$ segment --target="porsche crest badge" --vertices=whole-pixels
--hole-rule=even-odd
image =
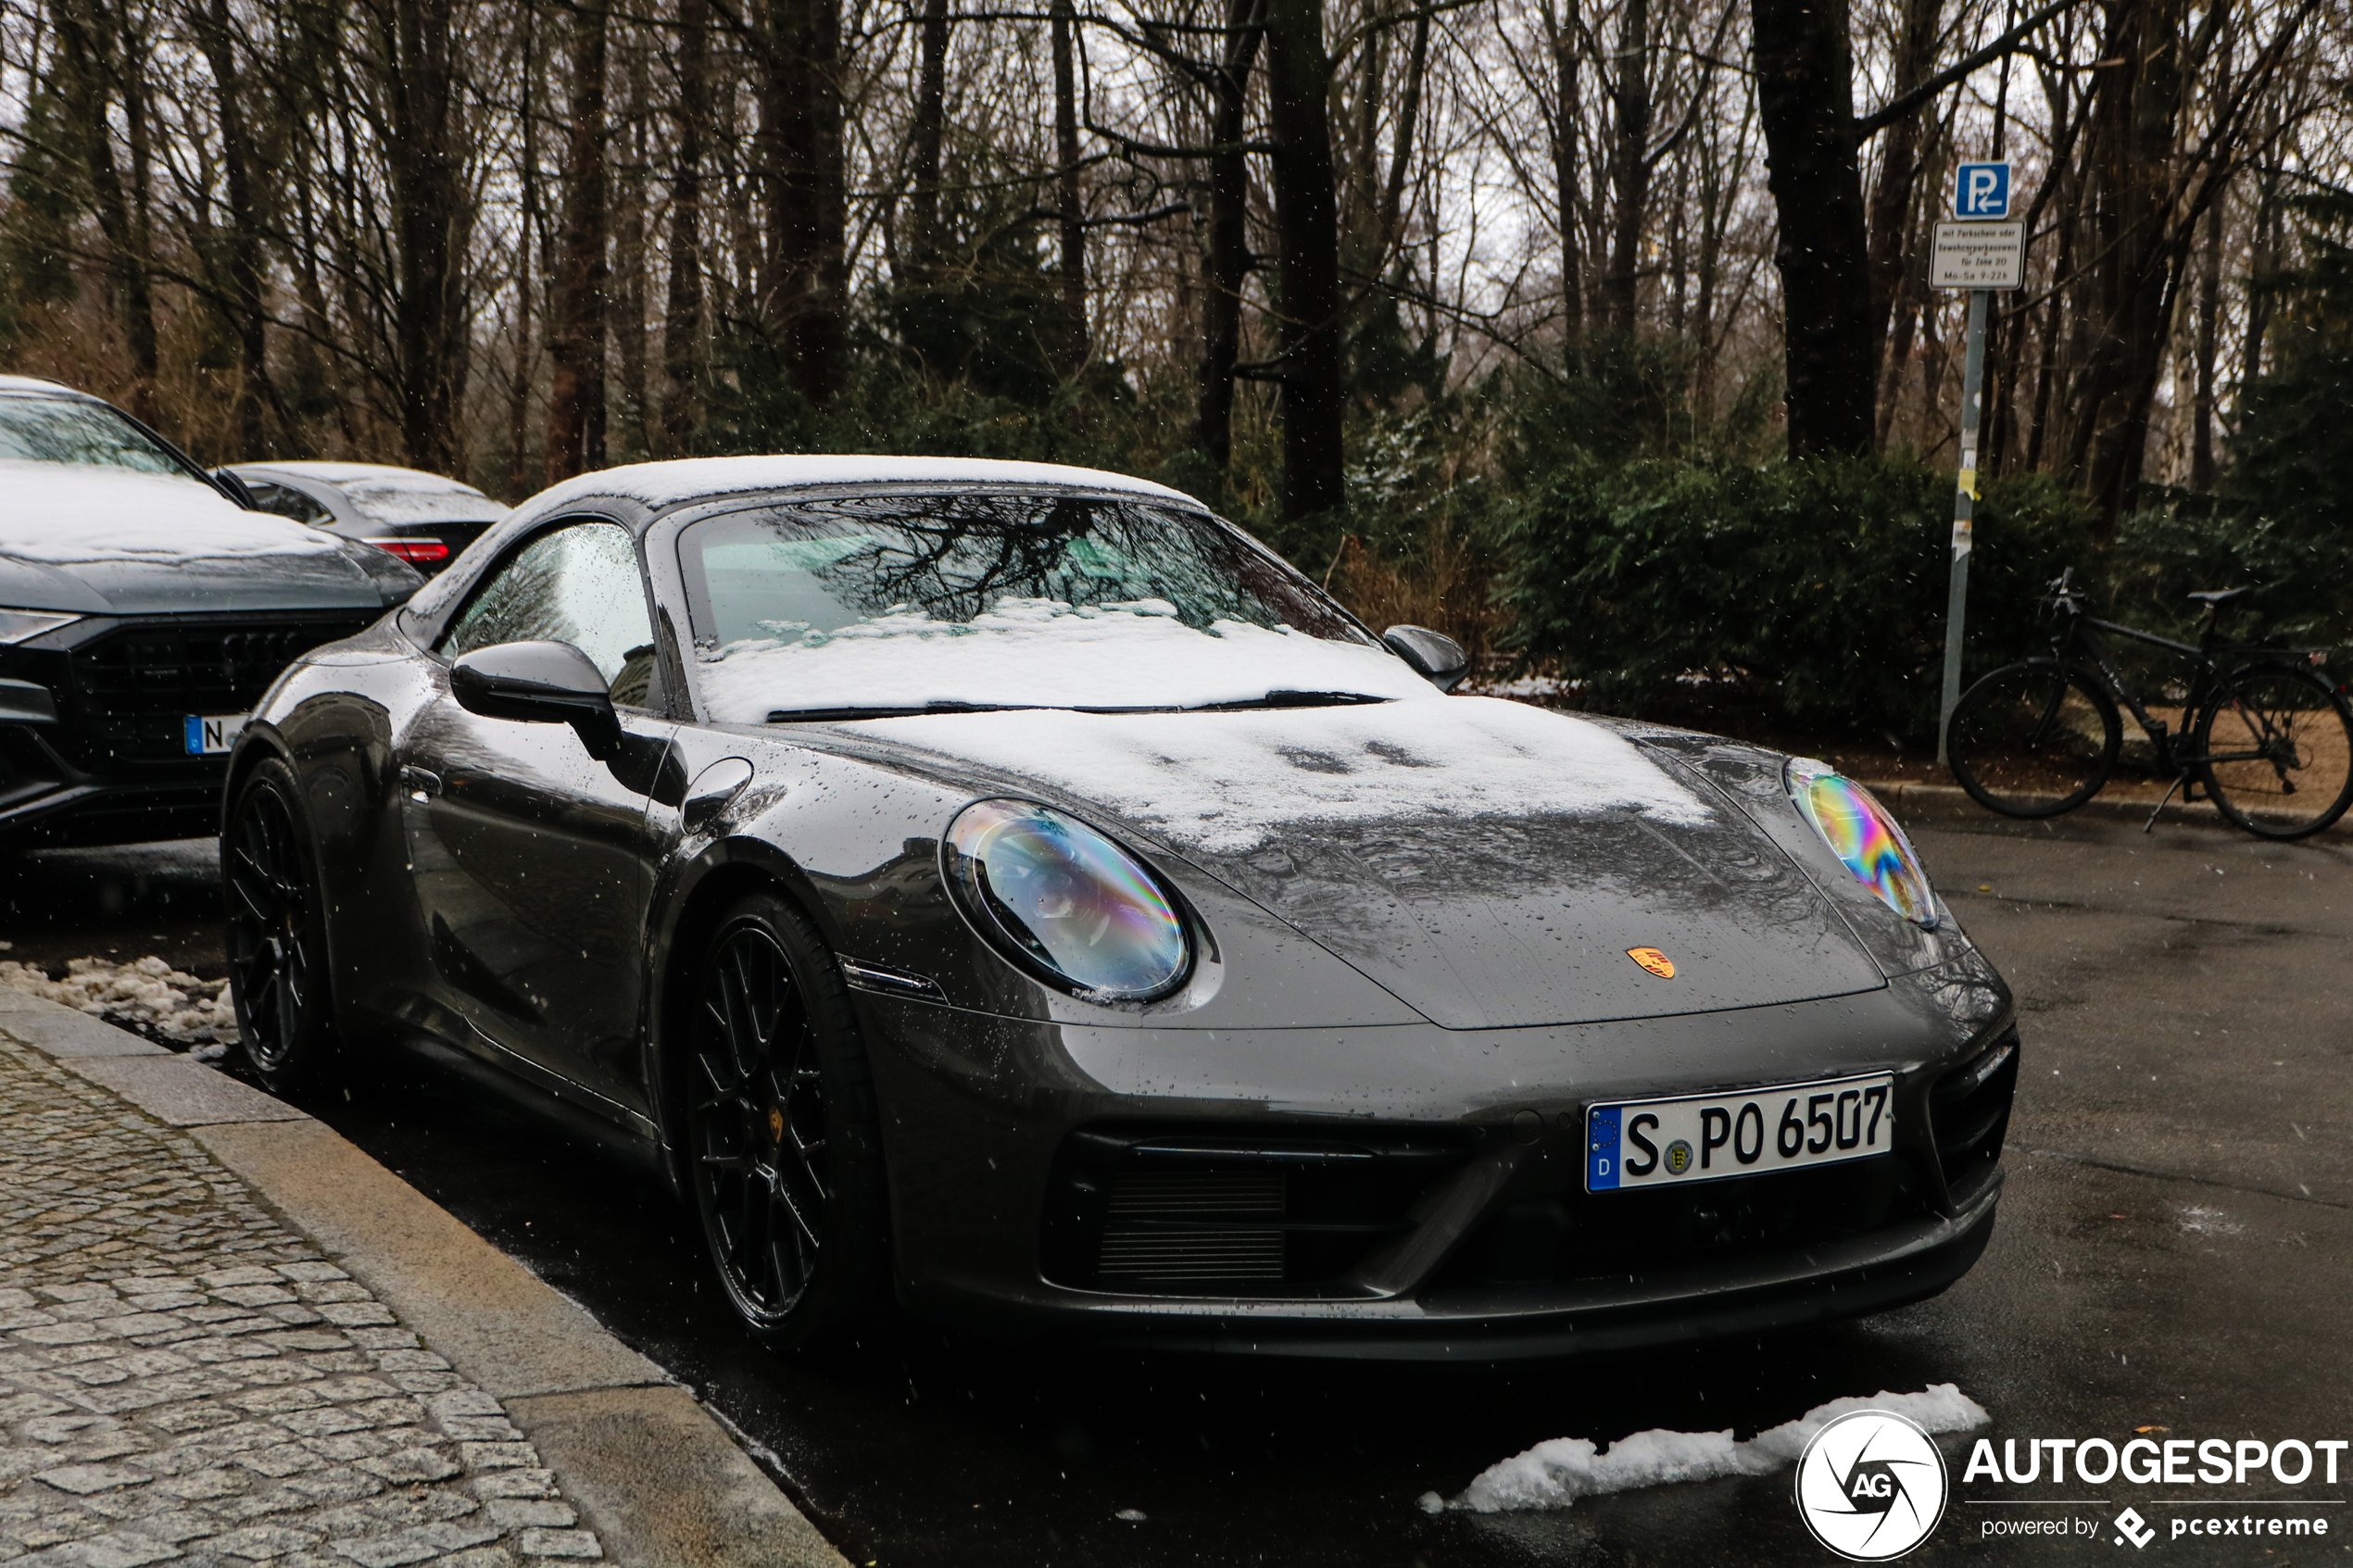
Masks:
[[[1672,979],[1676,973],[1676,965],[1663,951],[1655,947],[1644,947],[1627,949],[1628,956],[1643,968],[1658,977]]]

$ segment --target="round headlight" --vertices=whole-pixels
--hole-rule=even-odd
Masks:
[[[1927,928],[1937,924],[1936,902],[1927,878],[1899,825],[1865,787],[1819,763],[1801,760],[1790,765],[1789,788],[1800,810],[1856,880],[1896,913]]]
[[[1190,942],[1171,897],[1143,863],[1109,838],[1060,811],[1025,800],[998,799],[978,801],[959,813],[944,838],[948,879],[977,926],[1017,963],[1093,998],[1143,1001],[1167,993],[1184,980],[1190,960]]]

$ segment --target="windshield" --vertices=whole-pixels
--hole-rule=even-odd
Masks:
[[[713,718],[733,723],[1012,706],[1138,709],[1374,700],[1428,694],[1430,689],[1298,572],[1206,518],[1148,502],[989,492],[815,500],[728,513],[689,526],[679,544],[696,633],[699,684]]]
[[[0,396],[0,459],[106,467],[195,479],[177,458],[113,408],[103,404],[74,399]]]

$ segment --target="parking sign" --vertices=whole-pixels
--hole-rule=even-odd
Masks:
[[[2011,181],[2011,166],[2007,161],[1962,163],[1957,169],[1953,211],[1957,220],[1996,222],[2009,217]]]

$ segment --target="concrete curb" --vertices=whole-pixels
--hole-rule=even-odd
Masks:
[[[235,1079],[60,1005],[0,985],[0,1029],[168,1124],[182,1127],[382,1300],[463,1375],[501,1399],[616,1562],[638,1568],[847,1568],[847,1562],[685,1388],[596,1323],[587,1313],[316,1119]]]
[[[2071,820],[2125,822],[2136,828],[2149,821],[2152,808],[2148,802],[2097,797],[2060,817],[2037,819],[2013,819],[1985,809],[1957,785],[1866,780],[1859,780],[1901,818],[1922,821],[1961,819],[1991,822],[2062,823]],[[2242,831],[2224,820],[2212,804],[2202,801],[2183,804],[2177,799],[2165,805],[2156,819],[2159,825],[2205,828],[2237,834]],[[2353,837],[2353,811],[2310,841],[2323,843]]]

